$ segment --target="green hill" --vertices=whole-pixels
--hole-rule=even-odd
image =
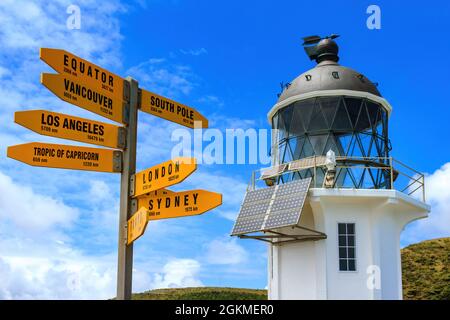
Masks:
[[[405,300],[430,300],[439,299],[450,300],[450,238],[443,238],[439,239],[429,240],[403,248],[402,253],[403,291]],[[267,300],[267,290],[262,290],[231,288],[209,287],[199,287],[197,288],[157,289],[133,295],[133,299],[140,300],[248,300],[252,299],[263,300]]]
[[[160,289],[158,289],[132,295],[134,300],[267,300],[267,291],[265,290],[231,288],[218,287],[197,287],[193,288]]]
[[[402,249],[402,259],[403,293],[405,300],[433,300],[437,299],[442,300],[450,300],[450,238],[442,238],[438,239],[429,240],[414,244]]]

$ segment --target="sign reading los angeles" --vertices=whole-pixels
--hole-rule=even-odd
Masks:
[[[154,115],[159,117],[185,126],[191,128],[195,128],[195,121],[199,124],[198,128],[208,128],[208,120],[196,110],[183,104],[148,91],[143,89],[141,91],[141,111]]]
[[[126,122],[123,116],[124,112],[123,113],[124,104],[122,100],[116,99],[110,94],[97,89],[93,89],[81,82],[76,81],[72,78],[66,75],[42,73],[41,76],[41,83],[57,96],[61,99],[65,101],[112,120],[121,123],[126,123]]]
[[[147,169],[135,174],[134,179],[135,187],[133,196],[136,197],[143,195],[156,190],[168,187],[181,182],[197,169],[196,159],[187,157],[178,157]]]
[[[59,113],[42,110],[31,110],[29,111],[21,111],[15,112],[14,119],[15,122],[39,134],[49,136],[77,141],[114,148],[125,148],[126,138],[125,128],[101,122],[81,118]]]
[[[138,208],[145,207],[148,211],[148,220],[155,220],[188,216],[198,215],[213,209],[222,204],[222,196],[221,194],[204,190],[190,190],[192,191],[176,192],[162,196],[152,197],[143,196],[138,198]]]
[[[70,77],[90,88],[102,93],[105,93],[121,100],[129,100],[124,98],[124,79],[114,74],[109,71],[98,66],[73,54],[63,50],[50,48],[40,48],[40,59],[47,63],[51,67],[60,74]]]
[[[19,145],[11,146],[7,148],[7,156],[14,159],[33,166],[83,170],[105,172],[121,172],[121,151],[77,146],[64,145],[33,142]]]

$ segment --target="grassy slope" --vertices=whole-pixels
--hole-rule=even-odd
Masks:
[[[235,288],[209,287],[197,287],[195,288],[160,289],[153,290],[138,294],[133,294],[133,299],[140,300],[251,300],[249,299],[258,300],[267,300],[267,294],[266,290],[243,289]]]
[[[436,299],[443,299],[450,300],[450,238],[443,238],[425,241],[402,249],[402,260],[403,282],[404,299],[423,299],[427,300]],[[133,299],[146,300],[214,300],[244,300],[255,299],[260,300],[267,299],[267,294],[266,290],[262,290],[231,288],[199,287],[197,288],[163,289],[153,290],[133,295]]]
[[[424,241],[420,243],[411,245],[402,250],[402,261],[403,283],[404,299],[425,299],[427,300],[440,299],[450,300],[450,238],[441,238],[432,240]]]

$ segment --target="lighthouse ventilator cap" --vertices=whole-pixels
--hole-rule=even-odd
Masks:
[[[279,228],[297,225],[299,223],[300,217],[304,204],[311,182],[311,178],[306,178],[291,182],[262,189],[248,191],[246,194],[232,232],[233,236]]]

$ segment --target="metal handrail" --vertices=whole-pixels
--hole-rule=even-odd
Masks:
[[[391,157],[354,157],[336,156],[336,172],[340,169],[344,169],[361,168],[379,170],[387,170],[389,175],[390,184],[383,187],[397,190],[410,196],[417,196],[417,192],[422,190],[420,199],[425,202],[425,179],[423,174],[400,161]],[[318,157],[324,158],[321,156],[314,156],[308,158],[298,159],[289,163],[283,171],[267,176],[262,177],[265,169],[267,171],[268,168],[264,168],[253,171],[249,188],[255,189],[257,181],[272,179],[276,179],[280,176],[290,173],[310,169],[313,173],[313,186],[317,187],[316,175],[317,177],[317,168],[323,168],[325,164],[316,162]],[[291,170],[289,164],[299,160],[312,160],[310,166],[300,168]],[[407,181],[401,185],[401,177],[405,177]],[[347,188],[345,187],[339,187],[333,186],[337,188]]]

